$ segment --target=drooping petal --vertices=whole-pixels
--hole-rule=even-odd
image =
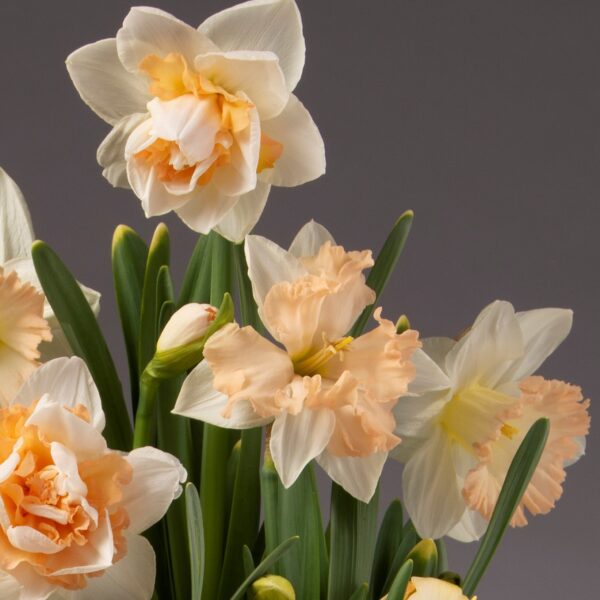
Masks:
[[[137,113],[124,117],[116,123],[114,127],[105,139],[101,143],[97,151],[97,161],[103,168],[102,174],[114,187],[129,188],[130,186],[127,176],[127,162],[125,156],[125,150],[128,138],[141,123],[148,119],[148,113]]]
[[[281,70],[277,56],[271,52],[239,50],[233,51],[207,54],[197,57],[195,61],[195,68],[201,74],[210,78],[211,82],[235,95],[242,91],[257,108],[261,120],[273,119],[283,111],[288,101],[289,96],[284,76]]]
[[[120,560],[107,569],[101,576],[88,578],[88,586],[74,593],[73,600],[97,600],[101,598],[109,598],[113,600],[148,600],[152,595],[154,589],[156,570],[154,550],[149,542],[142,536],[134,535],[127,537],[127,554]]]
[[[227,419],[238,401],[250,401],[256,413],[263,417],[272,417],[280,412],[274,400],[278,391],[282,390],[292,381],[294,374],[293,366],[288,354],[260,335],[251,327],[240,328],[237,324],[228,324],[209,338],[204,350],[204,356],[214,375],[213,388],[229,397],[229,403],[224,415]]]
[[[277,117],[261,122],[262,130],[267,136],[283,145],[283,152],[276,162],[273,168],[263,170],[260,176],[262,180],[277,186],[291,187],[300,185],[318,178],[325,173],[326,165],[324,143],[318,128],[307,110],[297,97],[291,94],[287,105]]]
[[[181,493],[181,485],[187,480],[187,473],[179,461],[174,456],[152,447],[136,448],[125,457],[133,470],[133,477],[130,483],[123,487],[123,497],[120,504],[126,509],[130,519],[128,531],[135,534],[143,532],[163,517],[171,504]]]
[[[143,78],[134,76],[125,69],[119,58],[117,51],[117,40],[112,38],[103,40],[85,46],[72,53],[66,60],[67,69],[72,80],[83,101],[101,118],[112,125],[116,124],[122,119],[136,113],[145,112],[145,106],[151,97],[148,90],[148,85]]]
[[[246,238],[245,251],[248,268],[249,277],[252,283],[253,295],[260,311],[264,303],[264,299],[271,288],[276,284],[284,281],[291,282],[307,274],[306,270],[296,256],[285,250],[267,238],[255,235],[251,235]]]
[[[1,167],[0,170],[0,267],[13,258],[30,256],[32,243],[34,239],[33,229],[28,208],[22,193],[17,185]]]
[[[271,186],[260,181],[257,182],[256,188],[252,191],[242,195],[238,199],[235,205],[228,211],[215,228],[218,233],[230,241],[237,243],[241,243],[254,227],[262,214],[268,198]]]
[[[270,449],[273,460],[284,487],[288,488],[294,483],[306,465],[314,458],[321,454],[329,442],[335,423],[333,412],[327,409],[318,409],[312,410],[306,408],[295,415],[285,412],[276,418],[273,425],[270,441]]]
[[[243,50],[271,51],[278,56],[281,68],[286,78],[288,90],[293,90],[299,81],[304,65],[305,47],[300,14],[294,0],[251,0],[226,9],[208,18],[200,25],[199,30],[207,36],[224,51]]]
[[[459,451],[440,427],[435,427],[429,439],[411,456],[404,469],[403,480],[404,503],[419,535],[424,538],[438,538],[443,536],[459,522],[466,508],[461,492],[461,487],[455,469],[453,453]]]
[[[262,417],[255,412],[250,402],[243,400],[237,401],[234,405],[230,416],[226,418],[222,415],[228,404],[229,397],[214,389],[214,377],[211,369],[206,361],[202,361],[188,376],[185,380],[174,408],[173,413],[202,421],[225,428],[246,429],[265,425],[272,421],[272,417]]]
[[[388,454],[384,452],[375,453],[365,457],[348,457],[336,456],[326,451],[318,457],[317,461],[333,481],[337,483],[354,497],[363,502],[368,503],[374,494]]]
[[[156,8],[148,7],[133,7],[125,18],[122,28],[118,31],[116,40],[119,59],[125,68],[132,73],[138,73],[140,62],[149,55],[157,55],[164,58],[171,53],[181,53],[190,65],[194,63],[195,56],[219,50],[205,35],[166,12]]]
[[[504,369],[507,362],[522,356],[523,352],[523,337],[512,306],[509,302],[497,301],[485,308],[476,320],[472,327],[450,351],[446,357],[446,370],[456,389],[464,388],[473,383],[493,386],[498,380],[498,374]]]
[[[326,242],[330,242],[332,246],[335,246],[335,240],[329,231],[323,226],[312,219],[302,227],[297,234],[292,242],[289,249],[289,253],[298,258],[313,256],[317,255],[320,249]]]
[[[92,377],[84,361],[76,356],[72,358],[59,358],[51,361],[39,367],[24,385],[12,403],[26,406],[30,406],[46,395],[48,403],[55,403],[61,406],[74,409],[78,406],[83,406],[89,414],[91,424],[99,433],[104,429],[105,419],[99,394]]]

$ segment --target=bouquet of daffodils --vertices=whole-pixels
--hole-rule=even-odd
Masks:
[[[0,595],[3,599],[142,600],[380,600],[470,600],[508,526],[524,527],[530,515],[547,514],[561,496],[566,467],[583,456],[590,418],[580,387],[534,374],[571,330],[572,311],[550,307],[518,313],[508,301],[497,301],[484,308],[468,330],[455,338],[421,338],[405,316],[384,311],[378,301],[407,240],[414,214],[408,210],[398,218],[376,256],[369,250],[347,250],[317,221],[304,224],[287,249],[251,232],[265,207],[272,186],[296,186],[321,176],[325,169],[324,143],[310,113],[293,93],[303,71],[305,48],[300,14],[293,0],[252,0],[215,14],[195,28],[156,8],[132,8],[115,36],[80,48],[67,58],[67,69],[82,100],[111,127],[96,156],[110,185],[132,189],[148,218],[174,211],[199,237],[182,283],[171,280],[168,228],[160,224],[149,244],[124,224],[116,228],[111,249],[114,284],[128,358],[130,399],[125,397],[119,375],[97,322],[100,294],[79,284],[55,251],[34,237],[29,211],[16,184],[0,170]],[[379,481],[387,458],[403,462],[402,498],[379,510]],[[468,572],[449,571],[443,537],[480,544]],[[333,482],[327,524],[315,478],[315,461]]]

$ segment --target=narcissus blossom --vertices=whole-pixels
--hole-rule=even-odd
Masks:
[[[155,559],[151,544],[140,534],[163,516],[174,498],[178,496],[187,474],[175,457],[154,448],[139,448],[127,454],[110,450],[102,435],[105,419],[97,389],[83,361],[77,358],[60,358],[47,363],[35,371],[9,406],[0,409],[0,588],[3,600],[61,598],[77,600],[104,598],[149,600],[154,590]]]
[[[300,15],[294,0],[252,0],[225,10],[210,17],[196,29],[155,8],[140,7],[132,8],[116,36],[81,48],[67,58],[67,69],[84,102],[114,128],[98,149],[98,161],[104,169],[103,173],[112,185],[131,188],[140,200],[147,217],[175,211],[190,228],[205,233],[214,228],[230,240],[241,241],[261,215],[271,186],[295,186],[319,177],[325,171],[324,143],[309,113],[293,93],[303,71],[305,48]]]
[[[31,258],[31,247],[34,240],[34,233],[28,208],[22,193],[16,183],[0,167],[0,267],[4,267],[5,276],[14,270],[22,282],[28,282],[41,293],[42,289]],[[40,345],[41,360],[45,361],[61,356],[71,355],[72,351],[48,301],[43,303],[43,317],[49,324],[52,335]],[[100,293],[82,285],[81,289],[95,315],[98,315],[100,308]]]
[[[398,335],[393,322],[381,318],[381,309],[376,310],[377,328],[354,339],[347,334],[363,309],[375,301],[375,293],[366,285],[363,270],[373,265],[370,251],[348,252],[333,243],[329,233],[312,222],[302,230],[288,252],[263,237],[249,236],[246,242],[247,257],[254,295],[264,324],[280,346],[271,342],[252,328],[229,324],[210,337],[204,349],[205,360],[196,367],[184,384],[174,412],[221,426],[240,429],[273,423],[268,447],[283,484],[289,487],[314,457],[328,474],[351,494],[366,502],[372,497],[388,452],[401,441],[393,432],[395,425],[392,409],[398,397],[405,393],[415,371],[410,357],[419,346],[417,332],[410,330]]]
[[[183,306],[173,314],[165,326],[157,342],[157,351],[162,352],[180,347],[200,340],[206,333],[210,325],[215,319],[218,309],[208,304],[190,303]]]
[[[588,402],[583,400],[580,388],[563,382],[532,375],[569,333],[572,322],[571,310],[549,308],[516,313],[509,302],[496,301],[482,311],[471,328],[458,342],[444,338],[426,339],[414,358],[418,374],[409,389],[413,396],[401,399],[395,409],[397,423],[396,434],[402,436],[404,443],[394,451],[395,457],[406,463],[403,475],[405,505],[420,536],[437,538],[447,534],[463,541],[471,541],[481,536],[491,515],[512,459],[529,428],[540,416],[550,419],[549,438],[537,469],[511,523],[514,527],[527,524],[525,510],[533,515],[548,513],[561,496],[566,467],[576,461],[584,453],[585,439],[589,427]]]
[[[404,600],[469,600],[463,593],[461,588],[448,582],[434,578],[424,577],[412,577],[407,588]],[[471,599],[476,600],[476,598]]]

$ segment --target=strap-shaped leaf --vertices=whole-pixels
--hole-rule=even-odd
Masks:
[[[436,543],[431,539],[424,539],[417,543],[407,556],[407,560],[412,560],[413,564],[412,572],[415,576],[424,577],[435,577],[438,572],[438,557]]]
[[[383,246],[367,279],[367,285],[373,289],[376,293],[376,302],[382,293],[398,261],[402,252],[411,227],[414,216],[413,212],[409,210],[402,214],[394,225]],[[359,335],[364,329],[375,307],[375,303],[366,307],[354,326],[351,335],[355,336]]]
[[[272,566],[295,544],[299,540],[298,536],[294,536],[283,542],[278,546],[268,555],[264,559],[244,581],[231,597],[231,600],[241,600],[245,593],[252,583],[267,573]]]
[[[202,514],[200,500],[197,490],[193,484],[187,483],[185,490],[185,497],[187,521],[187,527],[190,561],[191,583],[191,600],[201,600],[203,584],[205,557],[205,545]]]
[[[395,554],[387,577],[382,590],[381,593],[383,595],[388,592],[395,576],[406,560],[410,551],[415,545],[417,541],[417,536],[415,528],[411,521],[409,521],[405,524],[403,532],[402,540]]]
[[[77,282],[57,254],[47,244],[37,240],[32,246],[32,256],[38,277],[46,295],[74,353],[85,361],[98,388],[106,416],[106,427],[104,433],[110,447],[122,450],[130,450],[132,440],[132,429],[125,402],[121,385],[114,363],[96,319]]]
[[[356,589],[356,590],[348,600],[369,600],[370,594],[369,587],[367,583],[363,583],[360,587]]]
[[[192,302],[204,302],[208,301],[209,287],[210,281],[208,278],[208,284],[204,286],[202,284],[203,274],[207,273],[210,277],[210,264],[209,237],[205,235],[200,234],[189,262],[185,273],[179,297],[179,306]],[[205,298],[198,299],[196,298],[205,294]]]
[[[402,566],[396,575],[392,583],[386,600],[404,600],[407,587],[413,572],[413,561],[409,558]]]
[[[550,424],[548,419],[542,418],[535,422],[523,440],[512,461],[485,534],[463,583],[463,591],[466,596],[471,597],[474,593],[478,584],[486,570],[509,524],[511,519],[523,496],[539,462],[547,440]]]

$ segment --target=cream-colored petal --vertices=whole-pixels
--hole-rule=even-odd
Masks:
[[[313,256],[317,255],[320,249],[326,242],[330,242],[332,246],[336,245],[333,237],[329,231],[323,226],[312,219],[302,227],[297,234],[292,242],[289,249],[289,253],[298,258]]]
[[[206,36],[168,13],[159,9],[150,7],[135,7],[130,10],[116,36],[118,55],[125,68],[132,73],[138,73],[140,62],[146,57],[153,54],[164,57],[171,53],[181,53],[189,64],[193,64],[197,55],[219,50]]]
[[[416,370],[415,378],[409,383],[408,394],[418,396],[427,393],[444,390],[450,390],[451,383],[447,376],[434,360],[427,355],[423,349],[419,348],[414,353],[411,358]],[[426,342],[424,339],[422,343],[424,347]]]
[[[21,584],[13,577],[7,573],[0,572],[0,597],[4,600],[20,600],[20,596]]]
[[[423,350],[440,368],[446,374],[446,357],[450,351],[458,343],[454,339],[442,337],[432,337],[422,339],[423,346]]]
[[[21,190],[5,171],[0,166],[0,267],[13,258],[31,256],[31,245],[34,239],[34,234],[29,211]]]
[[[365,457],[340,457],[325,451],[316,460],[334,482],[340,485],[347,492],[359,500],[366,503],[372,499],[376,489],[387,457],[387,453],[381,452],[375,453]]]
[[[85,46],[75,51],[67,58],[66,65],[72,80],[83,101],[101,118],[112,125],[116,124],[122,119],[135,113],[144,112],[146,104],[150,98],[147,84],[143,78],[134,76],[126,70],[120,60],[117,51],[117,40],[113,38],[103,40]]]
[[[280,412],[274,400],[277,392],[284,389],[292,380],[294,373],[293,366],[288,354],[260,335],[251,327],[240,328],[237,324],[228,324],[209,338],[204,350],[204,356],[214,375],[213,388],[229,397],[229,403],[223,415],[227,418],[238,401],[250,401],[255,411],[262,417],[272,417]]]
[[[498,375],[508,362],[522,356],[524,347],[523,337],[511,303],[501,301],[496,301],[485,308],[477,318],[473,326],[450,351],[446,357],[446,371],[454,385],[454,389],[461,389],[473,383],[493,386],[498,380]]]
[[[164,516],[173,500],[181,494],[181,485],[187,480],[187,473],[177,458],[167,453],[152,447],[137,448],[128,454],[126,459],[133,469],[133,477],[130,483],[123,487],[123,497],[120,504],[126,509],[130,519],[130,525],[127,531],[135,534],[142,533]]]
[[[205,422],[225,428],[243,429],[257,427],[265,425],[272,421],[272,417],[262,417],[255,412],[250,402],[246,400],[240,400],[235,403],[230,415],[226,418],[223,414],[228,404],[228,396],[215,390],[213,385],[214,377],[211,369],[206,361],[202,361],[188,376],[185,380],[172,413]]]
[[[287,83],[288,90],[293,90],[299,81],[304,65],[305,47],[300,14],[294,0],[252,0],[228,8],[208,18],[198,28],[218,45],[220,49],[225,51],[242,50],[271,51],[277,55]]]
[[[288,488],[292,485],[305,467],[312,459],[320,455],[326,447],[332,434],[335,424],[335,419],[332,411],[327,409],[317,409],[313,410],[306,408],[294,415],[285,412],[275,418],[270,439],[270,451],[276,468],[284,487]]]
[[[252,191],[240,196],[236,204],[228,211],[215,228],[218,233],[227,239],[235,243],[241,243],[254,227],[260,218],[265,207],[270,192],[271,186],[260,181],[257,181],[256,188]]]
[[[194,231],[205,234],[207,234],[221,222],[225,217],[236,205],[239,200],[239,197],[224,195],[216,188],[214,184],[210,183],[205,186],[199,187],[189,195],[189,199],[181,206],[175,210],[180,219],[189,227]]]
[[[105,424],[105,417],[97,388],[89,371],[84,361],[76,356],[72,358],[59,358],[42,365],[27,381],[12,403],[30,407],[35,402],[39,401],[43,396],[47,396],[47,404],[54,403],[60,406],[74,409],[79,405],[86,409],[90,417],[90,423],[99,432],[103,431]]]
[[[461,487],[454,466],[453,453],[461,450],[454,445],[439,425],[432,432],[431,436],[411,457],[403,471],[403,486],[404,504],[412,520],[419,535],[423,538],[439,538],[447,534],[460,520],[465,510],[466,506],[461,494]]]
[[[448,532],[447,536],[463,543],[469,543],[480,539],[487,529],[488,523],[479,513],[470,509],[466,509],[459,523]]]
[[[272,139],[283,145],[283,153],[276,162],[273,168],[263,170],[259,176],[262,180],[277,186],[291,187],[300,185],[316,179],[325,173],[326,164],[324,143],[319,130],[308,111],[296,96],[291,93],[288,103],[281,113],[276,117],[262,122],[262,132]]]
[[[284,76],[281,70],[277,56],[271,52],[239,50],[233,51],[207,54],[197,57],[195,61],[195,67],[198,73],[207,77],[215,84],[235,95],[242,91],[258,110],[261,120],[272,119],[281,113],[287,104],[289,97]]]
[[[101,143],[97,151],[97,161],[103,168],[102,174],[114,187],[129,188],[130,186],[127,176],[127,162],[125,156],[125,150],[128,138],[139,125],[148,119],[148,114],[145,112],[126,116],[116,123],[114,127],[105,139]]]
[[[413,577],[410,582],[414,585],[415,591],[410,597],[411,600],[468,600],[459,587],[448,582],[435,578],[429,578]]]

